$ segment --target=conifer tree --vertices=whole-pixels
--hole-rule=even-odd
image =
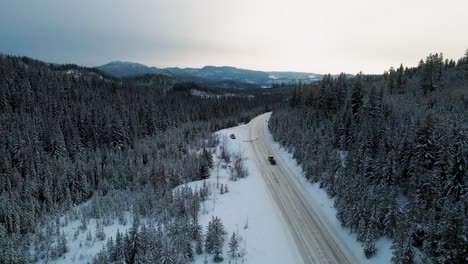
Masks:
[[[314,107],[295,108],[283,107],[273,112],[269,121],[269,127],[274,139],[292,152],[295,159],[303,168],[305,177],[314,182],[319,181],[321,186],[334,199],[338,218],[344,226],[357,234],[369,256],[374,251],[375,239],[383,234],[393,239],[394,263],[414,263],[416,247],[424,253],[426,263],[463,263],[467,261],[460,256],[466,256],[466,239],[459,236],[466,233],[466,201],[468,197],[466,183],[466,132],[461,133],[460,124],[467,123],[466,98],[451,95],[466,88],[464,57],[457,62],[443,60],[443,54],[432,54],[417,67],[404,69],[401,65],[395,75],[396,90],[394,94],[383,94],[383,89],[388,88],[391,73],[387,72],[382,75],[357,76],[346,82],[351,88],[345,99],[346,105],[341,107],[336,115],[330,115],[327,92],[336,88],[337,79],[330,82],[328,76],[311,88],[316,94]],[[427,96],[421,96],[424,83],[426,91]]]
[[[207,165],[209,169],[213,168],[213,161],[212,154],[205,148],[203,148],[202,153],[203,160],[204,160]]]
[[[236,237],[235,233],[233,233],[230,239],[229,244],[229,249],[228,253],[231,258],[236,258],[238,256],[239,244],[238,238]]]
[[[210,222],[209,222],[206,234],[205,244],[205,248],[206,252],[210,254],[214,254],[214,259],[216,263],[222,261],[222,252],[225,239],[226,232],[220,218],[214,216]]]
[[[351,101],[351,107],[353,116],[356,117],[359,113],[360,112],[363,105],[362,80],[361,82],[362,76],[363,75],[359,74],[356,77],[353,85]]]
[[[395,89],[395,85],[396,73],[394,68],[392,67],[391,67],[388,73],[387,84],[389,94],[393,94]]]
[[[401,91],[403,86],[404,80],[404,69],[402,64],[401,64],[397,72],[397,89],[398,87],[399,91]]]
[[[59,237],[57,245],[57,256],[61,256],[67,252],[68,252],[67,240],[64,234],[62,233]]]
[[[462,132],[458,132],[457,139],[451,150],[452,155],[452,159],[450,171],[450,176],[448,180],[447,190],[447,194],[454,196],[455,201],[459,201],[462,196],[465,195],[466,190],[466,186],[465,180],[467,179],[466,166],[466,159],[468,155],[467,146],[465,137]]]
[[[199,166],[199,170],[198,175],[199,179],[208,179],[209,177],[209,167],[206,161],[202,160],[202,161]]]

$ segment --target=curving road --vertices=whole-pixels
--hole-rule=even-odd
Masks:
[[[335,236],[326,223],[317,211],[315,204],[306,198],[306,191],[297,178],[291,170],[271,146],[267,136],[267,123],[271,113],[267,113],[254,118],[249,124],[249,135],[255,156],[252,157],[257,164],[261,171],[262,176],[288,225],[298,249],[305,263],[315,263],[319,264],[332,263],[344,264],[349,263],[358,263],[354,258]],[[277,166],[270,165],[267,159],[267,155],[273,155],[277,161]]]

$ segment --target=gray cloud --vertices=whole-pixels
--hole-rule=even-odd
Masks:
[[[322,72],[356,71],[380,72],[392,65],[397,65],[401,62],[412,65],[429,52],[443,52],[448,57],[460,57],[468,44],[468,34],[464,32],[468,25],[468,18],[464,13],[468,8],[468,2],[460,0],[448,0],[443,3],[433,0],[396,0],[391,2],[371,0],[341,1],[293,0],[288,1],[246,0],[83,0],[79,1],[65,0],[0,0],[0,52],[29,56],[52,62],[71,62],[92,66],[102,64],[115,59],[135,61],[157,66],[177,66],[230,65],[257,69],[276,70],[296,70]]]

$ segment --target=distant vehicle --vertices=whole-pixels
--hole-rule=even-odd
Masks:
[[[276,161],[273,156],[268,156],[268,161],[269,161],[271,165],[276,165]]]
[[[235,135],[234,134],[230,134],[230,138],[232,139],[236,139]]]

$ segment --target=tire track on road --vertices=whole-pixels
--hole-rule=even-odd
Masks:
[[[277,164],[273,166],[267,160],[267,156],[276,152],[270,145],[266,137],[267,122],[271,113],[266,113],[255,118],[250,122],[249,137],[259,139],[251,142],[255,156],[254,158],[271,194],[283,215],[293,236],[294,240],[305,263],[337,263],[341,264],[352,263],[357,263],[344,248],[339,241],[329,229],[322,218],[312,206],[317,206],[309,202],[304,195],[305,190],[300,184],[291,170],[285,166],[283,160],[277,157]]]

